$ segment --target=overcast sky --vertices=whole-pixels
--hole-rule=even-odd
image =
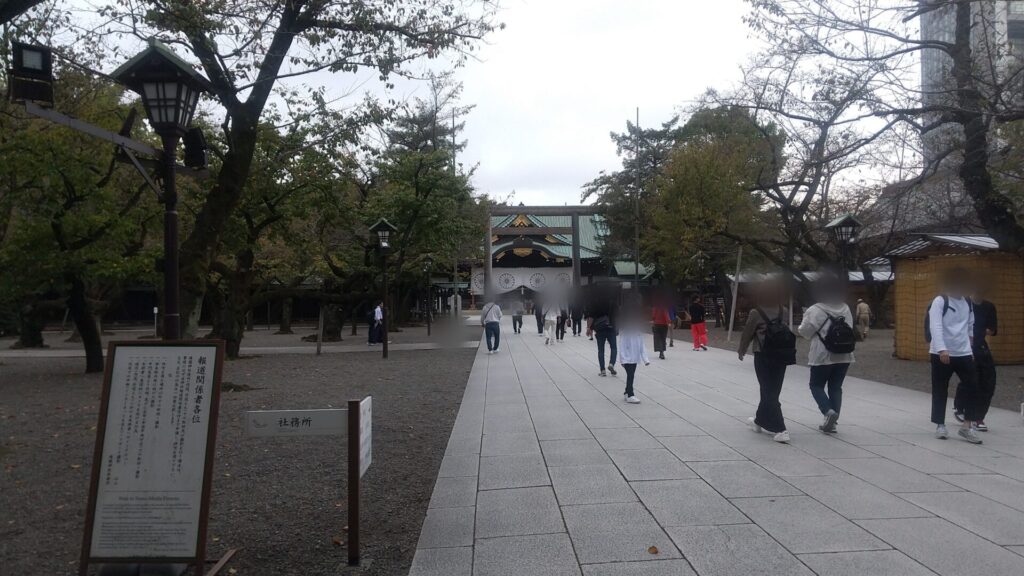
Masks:
[[[471,61],[456,74],[464,84],[464,102],[477,105],[467,120],[465,164],[480,164],[474,181],[479,191],[503,199],[515,190],[514,201],[529,204],[579,203],[582,185],[604,170],[620,166],[608,132],[622,130],[639,105],[641,125],[648,126],[662,122],[709,87],[726,88],[738,79],[738,67],[757,46],[741,19],[749,7],[741,0],[504,0],[502,18],[508,28],[493,35],[480,54],[480,61]]]

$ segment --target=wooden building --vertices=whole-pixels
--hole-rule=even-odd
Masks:
[[[997,243],[991,237],[980,235],[937,234],[919,234],[915,239],[885,255],[892,264],[895,277],[895,350],[898,358],[910,360],[928,360],[928,346],[924,333],[924,317],[929,305],[939,292],[944,272],[957,266],[972,271],[980,281],[986,281],[991,287],[987,297],[997,308],[999,327],[998,335],[988,339],[997,364],[1024,364],[1024,258],[999,251]]]

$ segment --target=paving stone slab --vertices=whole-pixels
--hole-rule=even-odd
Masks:
[[[476,538],[484,538],[565,532],[558,503],[550,486],[512,489],[484,491],[480,492],[476,506]]]
[[[638,428],[621,428],[595,429],[592,433],[605,450],[621,450],[654,449],[663,447],[660,443],[644,429]]]
[[[1023,557],[1024,557],[1024,546],[1011,546],[1006,548],[1014,552]]]
[[[608,429],[639,428],[638,424],[621,411],[616,409],[613,411],[589,412],[579,413],[580,417],[589,428],[595,433],[599,429]]]
[[[662,447],[657,449],[635,450],[609,450],[608,454],[628,481],[657,480],[666,480],[690,478],[697,478],[696,474],[670,452]]]
[[[563,506],[562,510],[569,533],[581,564],[639,561],[651,559],[649,548],[654,545],[658,550],[658,557],[663,559],[680,558],[680,554],[669,538],[641,503],[619,503],[572,506]]]
[[[746,575],[769,576],[814,576],[812,572],[795,557],[754,524],[725,526],[679,527],[666,529],[670,536],[700,576],[731,576]]]
[[[907,556],[895,550],[880,551],[850,552],[819,554],[805,554],[799,555],[799,559],[809,566],[819,576],[935,576],[933,572]]]
[[[591,465],[606,465],[612,463],[607,454],[597,441],[591,437],[584,439],[546,440],[541,441],[542,452],[548,467]]]
[[[463,507],[461,508],[440,508],[428,509],[423,525],[417,548],[448,548],[472,545],[474,536],[474,507]]]
[[[915,560],[942,576],[962,576],[966,574],[1013,575],[1024,574],[1024,558],[1015,554],[941,518],[924,518],[920,519],[858,520],[858,524]]]
[[[934,513],[957,525],[998,544],[1005,545],[1024,545],[1024,512],[1013,509],[971,492],[958,492],[956,493],[924,493],[904,494],[902,497],[917,505]]]
[[[750,522],[739,510],[701,479],[656,481],[630,483],[633,489],[647,508],[662,526],[683,526],[739,524]]]
[[[900,446],[881,446],[869,447],[868,450],[896,462],[926,474],[965,474],[977,472],[976,468],[966,463],[943,455],[920,446],[904,445]],[[933,442],[943,444],[950,442],[933,438]],[[955,429],[950,433],[955,434]]]
[[[658,440],[675,455],[684,462],[747,460],[747,458],[730,447],[711,436],[688,436],[686,437],[659,437]]]
[[[829,464],[794,447],[773,442],[762,446],[744,446],[735,448],[739,452],[777,476],[785,478],[807,476],[828,476],[843,473]],[[794,436],[794,443],[799,444],[800,436]]]
[[[977,456],[965,456],[960,459],[980,468],[974,472],[987,471],[994,472],[1024,482],[1024,459],[1009,456],[993,457],[979,455]]]
[[[408,576],[472,576],[473,556],[473,547],[459,547],[453,548],[418,549],[415,553]]]
[[[670,417],[662,418],[634,417],[634,420],[644,429],[653,436],[657,437],[664,436],[680,437],[681,436],[701,436],[706,434],[703,430],[674,415]]]
[[[826,459],[848,459],[877,457],[878,455],[842,439],[841,435],[829,435],[816,433],[805,434],[799,435],[799,442],[793,442],[792,446],[817,458]]]
[[[638,498],[614,465],[586,465],[549,468],[549,472],[555,492],[561,505],[567,505],[634,502]]]
[[[960,488],[887,459],[881,458],[864,459],[828,460],[829,463],[890,493],[917,492],[960,491]]]
[[[519,536],[476,540],[473,567],[473,576],[580,576],[581,572],[568,535],[562,534]]]
[[[992,474],[973,474],[969,475],[937,475],[936,477],[944,481],[975,493],[1020,511],[1024,511],[1024,483],[1002,475]]]
[[[746,497],[800,495],[799,491],[790,485],[753,462],[745,461],[732,461],[728,462],[692,462],[688,465],[699,475],[726,498]]]
[[[481,456],[499,456],[525,454],[540,454],[540,449],[536,435],[532,431],[527,433],[485,434],[482,440]]]
[[[848,519],[875,519],[929,517],[933,515],[923,509],[851,475],[843,474],[838,476],[789,478],[788,481],[800,490]]]
[[[479,490],[485,490],[550,485],[550,481],[544,461],[540,454],[517,455],[486,457],[480,457]]]
[[[604,564],[591,564],[583,566],[584,576],[696,576],[689,564],[684,560],[657,560],[655,561],[623,562]]]
[[[442,461],[438,474],[439,478],[467,476],[477,476],[478,472],[480,458],[478,454],[450,454],[446,453]]]
[[[452,508],[474,506],[476,502],[477,490],[477,478],[473,475],[463,477],[441,477],[437,479],[428,508]]]
[[[830,509],[807,496],[766,498],[739,498],[731,500],[734,505],[789,550],[794,553],[858,551],[888,549],[888,545]]]

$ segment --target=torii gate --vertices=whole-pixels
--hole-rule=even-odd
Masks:
[[[485,297],[489,297],[493,294],[492,285],[493,236],[522,236],[527,229],[530,234],[545,235],[570,235],[572,239],[572,278],[574,287],[579,287],[581,283],[581,263],[579,237],[580,233],[579,217],[600,214],[600,208],[590,205],[564,206],[516,206],[498,205],[490,208],[487,220],[487,231],[485,245],[486,257],[484,275],[484,289]],[[539,216],[571,216],[571,227],[538,227],[534,228],[510,227],[491,228],[491,216],[513,216],[527,214]]]

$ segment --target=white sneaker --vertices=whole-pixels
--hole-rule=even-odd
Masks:
[[[965,440],[973,444],[982,444],[982,441],[973,427],[967,428],[963,428],[961,427],[958,431],[958,435]]]
[[[749,426],[753,432],[758,433],[762,433],[762,428],[758,425],[757,425],[755,421],[755,417],[749,417],[747,420]]]
[[[936,426],[935,437],[938,439],[948,439],[948,432],[946,426],[942,424]]]
[[[499,351],[498,347],[497,349],[496,347],[493,351],[494,354],[497,354]]]
[[[626,402],[632,404],[639,404],[640,400],[636,397],[634,396],[630,396],[626,398]]]
[[[783,431],[774,435],[773,440],[780,443],[789,443],[791,439],[787,431]]]

